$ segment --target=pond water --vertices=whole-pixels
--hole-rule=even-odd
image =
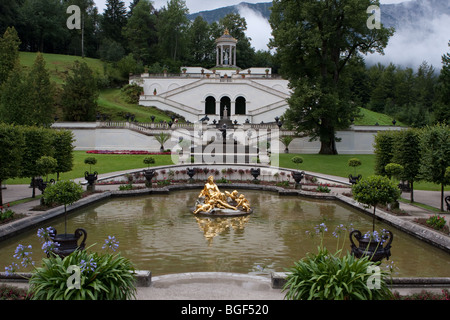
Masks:
[[[347,234],[338,240],[332,233],[339,224],[351,225],[363,233],[372,229],[372,218],[348,206],[336,201],[313,200],[294,196],[280,196],[276,193],[261,191],[242,190],[255,212],[248,216],[223,219],[202,218],[192,215],[191,210],[199,191],[174,191],[166,195],[153,195],[125,198],[115,198],[83,208],[69,215],[68,220],[68,233],[73,233],[76,228],[82,227],[88,232],[87,246],[93,245],[89,250],[101,251],[105,239],[111,235],[118,239],[120,253],[133,261],[137,269],[150,270],[153,275],[187,272],[234,272],[256,274],[263,274],[273,271],[283,271],[309,252],[316,253],[320,238],[308,236],[307,231],[314,231],[314,227],[323,222],[328,227],[323,244],[332,252],[341,247],[345,238],[344,250],[350,250],[350,242]],[[383,266],[393,261],[395,267],[393,277],[450,277],[450,254],[421,241],[392,227],[377,221],[376,230],[389,229],[394,233],[390,261],[383,260]],[[16,259],[12,257],[18,243],[25,245],[31,244],[33,248],[33,257],[36,262],[43,256],[35,229],[0,243],[0,271]],[[53,226],[60,233],[64,233],[64,218],[58,218],[42,227]]]

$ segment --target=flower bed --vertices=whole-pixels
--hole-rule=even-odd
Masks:
[[[106,154],[125,155],[170,155],[171,153],[170,151],[164,152],[152,152],[141,150],[88,150],[90,151],[86,151],[86,153],[93,154]]]
[[[426,218],[416,218],[415,217],[414,222],[431,229],[437,231],[446,235],[450,235],[450,230],[448,226],[446,225],[439,229],[434,228],[429,224],[426,222],[430,219]]]

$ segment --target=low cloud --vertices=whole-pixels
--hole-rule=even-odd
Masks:
[[[272,29],[267,19],[263,17],[260,13],[244,5],[239,5],[238,10],[241,17],[244,17],[247,23],[247,28],[246,35],[251,38],[251,44],[256,50],[256,51],[260,50],[267,51],[268,47],[269,39],[271,36]]]
[[[385,55],[373,54],[366,56],[365,59],[368,65],[379,63],[386,65],[391,63],[405,67],[410,67],[416,70],[423,61],[427,61],[429,65],[431,64],[436,70],[440,70],[442,66],[442,55],[450,51],[448,44],[450,37],[449,29],[450,27],[450,15],[444,14],[429,20],[421,19],[409,27],[399,26],[394,34],[390,39],[388,45],[385,49]]]

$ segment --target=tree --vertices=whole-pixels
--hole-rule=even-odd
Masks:
[[[29,125],[33,124],[33,105],[29,99],[30,93],[28,89],[28,84],[26,80],[27,75],[18,61],[7,79],[1,87],[0,94],[0,121],[11,124],[22,125]]]
[[[285,114],[288,126],[293,127],[297,132],[304,131],[321,142],[320,154],[336,154],[336,130],[348,127],[352,119],[359,111],[356,105],[348,102],[349,90],[345,85],[341,85],[341,77],[345,76],[345,67],[351,59],[359,54],[371,53],[376,51],[382,54],[393,31],[384,27],[371,29],[367,27],[368,16],[366,12],[368,7],[373,4],[379,5],[379,1],[363,0],[346,0],[342,1],[314,0],[274,0],[270,20],[273,38],[270,43],[271,47],[276,48],[281,64],[281,73],[289,80],[293,93],[289,101],[289,107]]]
[[[125,26],[127,22],[127,12],[126,7],[124,1],[118,0],[107,0],[106,5],[101,23],[102,34],[104,39],[113,39],[124,47],[125,46],[124,39],[122,35],[122,30]]]
[[[48,204],[53,203],[64,204],[65,226],[65,234],[67,234],[67,213],[66,209],[67,205],[72,204],[78,200],[82,197],[83,189],[80,185],[72,181],[59,181],[47,187],[44,196],[44,201]]]
[[[303,158],[299,156],[295,156],[291,158],[291,161],[294,163],[300,168],[300,164],[304,163],[303,162]]]
[[[450,180],[445,175],[447,167],[450,167],[450,127],[445,124],[439,124],[432,126],[428,126],[421,131],[420,139],[421,161],[419,172],[420,177],[424,180],[438,184],[441,184],[441,200],[440,207],[441,211],[444,211],[444,186],[449,184]]]
[[[180,60],[184,52],[186,52],[186,32],[189,21],[187,20],[188,9],[184,0],[168,0],[167,7],[163,7],[160,11],[158,18],[158,35],[159,45],[162,57],[166,57],[174,61]]]
[[[385,166],[385,170],[389,178],[389,179],[396,178],[394,179],[399,179],[403,173],[404,172],[404,168],[402,165],[395,163],[390,163]]]
[[[442,56],[442,63],[443,65],[439,76],[437,89],[437,100],[434,106],[435,113],[435,117],[437,122],[443,122],[450,123],[450,52]],[[450,40],[448,45],[450,48]]]
[[[408,181],[410,185],[410,202],[414,202],[414,182],[419,180],[420,159],[421,157],[420,140],[419,131],[416,129],[409,129],[400,131],[397,133],[393,142],[393,156],[392,160],[403,167],[403,173],[401,174],[401,178]]]
[[[123,36],[127,39],[128,47],[135,58],[145,64],[149,64],[155,61],[157,39],[156,26],[156,15],[154,14],[155,10],[150,0],[140,0],[132,9],[130,17],[128,19],[127,23],[122,32]]]
[[[65,121],[94,121],[96,116],[98,92],[97,81],[92,71],[85,62],[75,61],[70,74],[67,76],[66,81],[63,86],[63,91],[61,101]]]
[[[0,206],[4,205],[3,204],[2,191],[1,187],[2,183],[7,179],[14,178],[20,175],[24,143],[24,138],[20,127],[5,124],[1,124],[0,127],[0,197]]]
[[[52,157],[48,156],[43,156],[36,161],[36,166],[39,173],[39,175],[44,176],[46,177],[45,182],[48,182],[48,175],[54,173],[56,169],[57,165],[57,160]]]
[[[23,155],[21,165],[22,168],[20,177],[26,178],[24,177],[32,178],[32,197],[35,198],[35,177],[41,175],[41,172],[36,164],[37,161],[43,156],[53,156],[52,152],[51,139],[52,129],[48,129],[41,127],[24,127],[23,132],[25,143],[23,150]]]
[[[395,131],[379,131],[375,137],[374,147],[375,161],[375,166],[374,171],[376,175],[380,175],[384,176],[387,175],[385,169],[386,165],[392,162],[393,154],[394,150],[393,145],[395,139],[394,137],[396,133]]]
[[[285,148],[284,152],[287,153],[289,153],[289,147],[290,143],[294,140],[294,136],[290,135],[283,135],[278,139],[284,144]]]
[[[361,160],[357,158],[350,158],[348,161],[348,166],[353,167],[354,169],[354,173],[356,177],[356,168],[362,164]]]
[[[14,27],[8,27],[0,39],[0,86],[8,79],[10,73],[15,67],[19,60],[19,52],[20,40],[17,32]]]
[[[164,143],[170,139],[170,134],[163,132],[162,131],[159,135],[155,135],[154,137],[160,144],[160,151],[163,152],[164,150]]]
[[[92,165],[95,165],[97,163],[97,159],[94,157],[89,157],[85,158],[84,162],[85,164],[89,164],[90,168],[89,173],[93,172],[92,171]]]
[[[57,174],[57,180],[59,180],[59,174],[62,173],[71,171],[73,167],[73,162],[74,158],[73,153],[74,147],[73,143],[74,141],[74,137],[72,131],[66,130],[54,130],[53,135],[52,146],[54,150],[53,155],[57,162],[57,165],[55,171]]]
[[[211,33],[211,29],[209,24],[200,16],[197,16],[193,23],[191,25],[189,29],[188,36],[188,48],[190,53],[188,57],[189,61],[193,65],[201,66],[207,68],[214,66],[215,62],[214,57],[215,57],[214,53],[215,45],[214,38]]]
[[[32,101],[33,111],[32,118],[34,124],[39,125],[50,126],[53,122],[55,111],[55,98],[54,100],[55,89],[53,84],[50,80],[50,76],[45,64],[42,54],[39,51],[28,75],[27,84],[29,95],[27,103]]]
[[[20,8],[21,22],[21,34],[23,45],[32,51],[49,52],[53,52],[61,50],[65,45],[65,41],[68,37],[69,31],[66,26],[67,15],[62,1],[58,0],[25,0]]]
[[[377,205],[395,202],[399,198],[401,193],[399,189],[396,184],[386,177],[375,175],[363,178],[358,182],[352,186],[352,193],[355,200],[368,206],[374,208],[373,215],[373,231],[375,231],[375,214]]]

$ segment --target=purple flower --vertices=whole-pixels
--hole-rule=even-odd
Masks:
[[[15,263],[14,262],[9,266],[5,267],[5,272],[7,276],[13,275],[18,269],[20,267]]]
[[[119,241],[114,237],[116,236],[108,236],[108,237],[105,241],[104,246],[103,244],[102,249],[111,249],[112,251],[116,251],[119,245]]]
[[[26,247],[21,244],[20,244],[16,247],[15,254],[14,253],[13,257],[19,260],[22,259],[21,264],[23,267],[27,267],[29,265],[34,265],[34,260],[33,262],[31,256],[32,252],[30,251],[32,248],[31,244],[27,247]]]
[[[81,260],[80,264],[80,268],[82,272],[94,272],[97,266],[97,264],[92,257],[89,261]]]

